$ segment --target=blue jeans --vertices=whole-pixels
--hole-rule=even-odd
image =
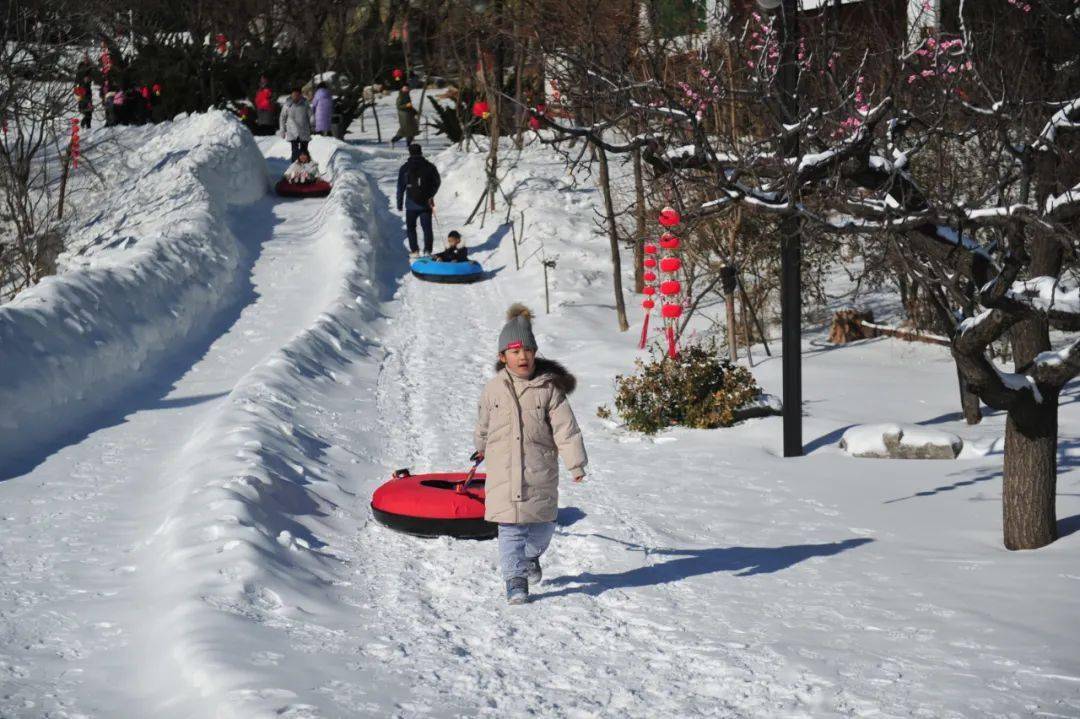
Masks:
[[[406,207],[406,226],[410,252],[418,252],[416,223],[419,218],[424,235],[424,252],[428,254],[432,253],[433,243],[432,213],[429,209],[425,211],[421,210],[415,210],[410,207]]]
[[[526,576],[526,560],[538,558],[547,549],[555,530],[555,521],[523,524],[498,524],[498,544],[501,568],[504,580]]]

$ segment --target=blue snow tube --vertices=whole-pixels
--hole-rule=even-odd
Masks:
[[[473,260],[467,260],[463,262],[440,262],[428,257],[422,257],[412,262],[411,269],[414,276],[427,281],[443,283],[469,283],[477,281],[483,278],[484,272],[481,264]]]

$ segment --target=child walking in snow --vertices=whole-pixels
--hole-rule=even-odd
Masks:
[[[496,376],[487,383],[480,397],[478,419],[474,435],[476,451],[472,458],[486,460],[485,520],[497,523],[500,562],[509,604],[522,604],[528,600],[529,583],[537,584],[543,578],[539,560],[553,536],[558,505],[559,455],[577,483],[583,479],[587,462],[582,436],[567,398],[576,386],[576,379],[558,362],[536,358],[537,344],[532,331],[530,310],[517,302],[508,309],[507,322],[499,336]]]
[[[313,161],[310,155],[307,151],[301,151],[299,157],[287,169],[284,174],[285,179],[289,182],[295,184],[305,184],[314,182],[318,179],[319,171],[317,163]]]
[[[443,251],[434,255],[435,260],[441,262],[463,262],[467,261],[467,251],[465,247],[461,245],[461,234],[455,230],[448,232],[447,243],[447,248]]]

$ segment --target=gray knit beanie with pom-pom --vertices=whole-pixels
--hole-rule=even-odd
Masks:
[[[520,348],[537,351],[537,344],[532,329],[531,323],[532,313],[528,308],[519,303],[513,303],[507,311],[507,322],[500,333],[498,341],[498,351],[502,353],[509,349]]]

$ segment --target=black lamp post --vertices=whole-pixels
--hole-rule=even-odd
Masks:
[[[785,457],[802,456],[802,421],[801,330],[801,220],[794,216],[786,216],[781,223],[781,312],[782,334],[783,420],[783,449]],[[797,53],[799,29],[798,24],[798,0],[756,0],[762,9],[776,12],[778,21],[778,37],[780,60],[776,77],[783,121],[787,126],[796,123],[799,115]],[[790,133],[782,144],[781,151],[785,157],[797,157],[799,152],[798,133]]]

